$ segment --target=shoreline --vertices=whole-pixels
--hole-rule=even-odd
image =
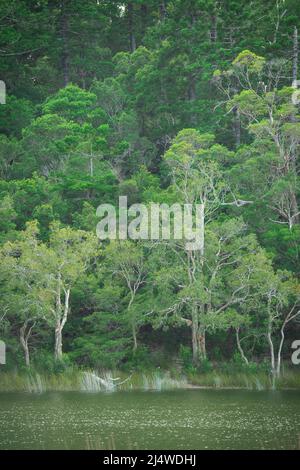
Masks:
[[[134,372],[130,374],[117,371],[98,372],[86,370],[67,370],[61,373],[46,373],[33,370],[29,371],[0,372],[0,393],[19,392],[37,393],[66,391],[81,392],[108,392],[131,391],[159,391],[182,390],[237,390],[260,391],[293,391],[300,390],[300,374],[293,371],[286,372],[274,382],[268,373],[233,372],[225,374],[215,370],[210,373],[199,373],[192,376],[182,374],[172,375],[170,371]]]
[[[0,387],[0,394],[15,393],[41,394],[46,393],[55,393],[59,392],[66,393],[115,393],[146,392],[163,392],[195,390],[203,391],[207,390],[222,391],[234,391],[263,392],[300,391],[300,389],[296,387],[274,388],[266,388],[258,390],[258,389],[234,386],[219,387],[209,386],[200,386],[189,384],[186,386],[176,388],[152,389],[148,389],[146,390],[141,388],[123,389],[117,389],[109,391],[108,390],[90,391],[80,389],[76,389],[52,388],[40,391],[33,391],[16,389],[10,388],[4,389]]]

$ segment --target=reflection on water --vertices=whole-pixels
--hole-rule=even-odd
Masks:
[[[0,393],[0,449],[184,449],[294,449],[299,447],[300,425],[300,393],[295,391],[275,392],[256,392],[232,390],[180,390],[168,392],[149,392],[85,393],[65,392],[40,394]]]

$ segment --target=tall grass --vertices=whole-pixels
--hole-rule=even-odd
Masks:
[[[12,392],[16,391],[32,393],[40,393],[48,391],[67,391],[106,392],[135,390],[154,391],[191,388],[214,388],[218,389],[231,388],[239,388],[251,390],[294,389],[300,389],[300,373],[287,369],[280,378],[273,383],[272,377],[267,372],[227,372],[216,370],[201,373],[197,372],[190,373],[186,376],[158,370],[146,373],[137,373],[127,374],[123,372],[111,371],[81,371],[75,368],[68,368],[64,372],[56,374],[44,374],[33,371],[19,373],[15,372],[0,372],[0,392]]]
[[[16,391],[34,393],[41,393],[47,391],[75,391],[80,390],[81,378],[81,372],[71,368],[59,374],[41,374],[35,371],[24,372],[20,373],[14,372],[0,372],[0,391],[4,392],[12,392]]]
[[[207,373],[197,374],[188,374],[188,382],[194,386],[220,388],[239,388],[251,390],[262,390],[283,389],[300,389],[300,374],[293,371],[287,371],[279,378],[274,381],[273,377],[269,374],[265,372],[232,372],[212,371]]]
[[[34,371],[19,373],[12,372],[0,373],[0,391],[17,391],[35,393],[41,393],[47,391],[80,391],[93,392],[125,390],[168,390],[176,388],[183,388],[187,386],[187,382],[185,377],[172,378],[170,372],[156,371],[145,373],[139,373],[127,374],[123,372],[101,371],[84,371],[68,369],[62,373],[56,374],[42,374]]]
[[[154,372],[142,373],[143,374],[137,373],[133,374],[129,380],[123,383],[120,387],[122,390],[136,389],[148,391],[149,390],[155,390],[157,391],[184,388],[187,386],[187,380],[185,376],[181,375],[177,377],[172,377],[171,372],[153,371]]]
[[[154,390],[158,391],[179,388],[183,388],[187,386],[187,381],[184,376],[176,378],[172,377],[171,376],[170,372],[156,371],[145,373],[134,373],[129,375],[122,372],[102,372],[92,371],[92,372],[83,372],[82,390],[95,392],[96,391],[145,390],[145,391]]]

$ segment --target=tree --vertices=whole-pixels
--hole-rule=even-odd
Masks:
[[[21,245],[22,254],[18,262],[18,269],[24,273],[25,290],[24,307],[24,313],[29,311],[31,316],[35,309],[39,311],[44,310],[44,317],[49,324],[54,326],[55,332],[55,339],[54,354],[56,359],[62,360],[62,333],[70,312],[70,299],[71,291],[80,275],[88,268],[90,260],[96,256],[98,243],[96,237],[88,232],[60,227],[57,223],[52,225],[51,230],[49,245],[41,243],[38,238],[38,227],[35,221],[27,224],[27,228],[23,234],[23,241]],[[22,332],[22,341],[26,339],[25,330],[28,322],[34,318],[30,316],[25,319]],[[12,254],[19,247],[17,241],[14,245],[9,243],[8,248]]]
[[[271,370],[274,378],[279,377],[281,372],[282,354],[285,338],[285,331],[287,326],[300,315],[300,308],[299,283],[287,272],[278,272],[277,274],[269,275],[262,287],[261,291],[261,296],[262,302],[259,304],[264,306],[266,318],[265,324],[266,326],[266,335],[269,346],[270,356]],[[279,331],[279,338],[276,352],[275,339]]]
[[[25,155],[25,159],[23,161],[23,165],[25,176],[31,176],[33,171],[38,170],[43,176],[48,176],[54,171],[63,170],[72,150],[76,147],[81,137],[86,130],[76,123],[67,121],[66,119],[54,114],[48,114],[38,118],[29,126],[25,129],[22,143]]]
[[[14,235],[16,226],[15,222],[16,214],[12,198],[6,194],[0,202],[0,242],[4,243],[3,242],[14,238]]]
[[[206,307],[203,301],[198,305],[195,295],[196,286],[205,275],[205,268],[207,268],[208,257],[206,247],[207,227],[211,224],[222,207],[229,205],[241,206],[250,202],[234,198],[233,202],[228,200],[228,193],[231,197],[230,189],[223,179],[217,163],[213,161],[207,161],[201,158],[203,149],[209,148],[214,140],[212,135],[200,135],[196,130],[188,129],[180,132],[165,156],[165,160],[169,166],[172,179],[172,187],[179,201],[185,204],[193,205],[198,204],[200,208],[197,228],[199,233],[197,242],[195,247],[186,251],[184,244],[182,254],[186,271],[189,287],[185,287],[195,293],[189,297],[195,300],[190,303],[193,352],[193,361],[198,362],[199,357],[206,358],[205,335],[206,327],[202,320]],[[203,296],[208,294],[203,291]],[[229,235],[225,235],[225,241]],[[179,308],[175,304],[174,308]],[[217,266],[216,274],[219,268]]]
[[[26,366],[30,368],[30,354],[29,341],[36,323],[42,320],[45,320],[47,308],[46,300],[42,298],[42,292],[36,281],[36,273],[31,270],[27,264],[27,260],[31,253],[32,248],[36,242],[35,236],[36,234],[34,225],[30,225],[15,242],[7,241],[0,252],[1,262],[1,276],[4,282],[3,296],[9,320],[12,325],[15,321],[18,325],[20,345],[23,351]]]
[[[268,271],[264,265],[268,266],[266,256],[263,251],[258,245],[254,237],[245,233],[245,225],[241,220],[229,219],[222,223],[209,223],[206,228],[206,239],[205,260],[201,263],[201,256],[194,253],[186,257],[182,248],[179,243],[168,243],[159,249],[154,278],[155,288],[158,292],[156,311],[160,312],[157,320],[159,324],[164,325],[171,321],[176,324],[184,323],[191,328],[194,364],[198,364],[199,358],[203,360],[207,357],[206,342],[206,332],[213,333],[218,330],[226,331],[233,327],[236,331],[248,322],[246,308],[257,291],[262,276],[268,276]]]
[[[245,364],[260,360],[268,352],[274,377],[281,368],[287,342],[297,333],[297,281],[300,263],[299,164],[300,137],[298,92],[300,9],[299,0],[233,0],[220,2],[216,0],[59,0],[1,0],[0,77],[6,84],[6,104],[0,106],[0,197],[1,305],[0,320],[5,341],[18,356],[19,348],[28,363],[37,360],[36,351],[51,351],[53,345],[46,338],[47,328],[55,329],[56,357],[65,349],[76,363],[96,367],[134,367],[147,347],[156,365],[163,366],[163,360],[157,360],[157,350],[163,348],[174,357],[178,343],[192,342],[195,365],[208,356],[224,360],[237,353]],[[99,245],[93,234],[97,224],[96,207],[102,203],[115,204],[119,195],[126,195],[129,204],[142,203],[150,209],[150,203],[187,206],[185,223],[183,237],[158,240],[105,242],[99,255]],[[165,216],[172,229],[179,220],[171,209]],[[161,217],[154,228],[166,228]],[[172,326],[170,334],[163,330]]]
[[[137,337],[139,328],[143,322],[142,310],[143,306],[136,308],[137,299],[141,290],[146,282],[147,271],[145,255],[144,253],[145,249],[141,244],[136,244],[130,241],[120,241],[118,242],[110,242],[105,251],[105,255],[107,262],[107,269],[111,274],[112,278],[112,282],[116,279],[120,279],[125,288],[126,310],[126,316],[131,327],[133,344],[133,351],[137,351],[138,343]]]
[[[282,76],[286,68],[286,63],[282,61],[272,61],[268,62],[263,58],[249,51],[245,50],[236,57],[230,70],[225,73],[225,85],[218,71],[216,75],[218,84],[228,99],[227,110],[237,110],[241,116],[245,118],[250,133],[254,135],[261,147],[269,143],[274,154],[272,165],[268,176],[274,183],[270,193],[270,207],[279,217],[275,222],[288,224],[290,230],[299,220],[299,212],[297,200],[298,188],[296,178],[296,162],[300,138],[300,126],[297,120],[297,109],[292,100],[293,88],[287,87],[280,88],[282,81]]]
[[[56,359],[62,359],[62,333],[70,312],[70,296],[73,287],[80,275],[88,269],[91,260],[97,256],[98,242],[95,236],[91,233],[69,228],[61,228],[57,224],[52,226],[50,238],[49,247],[43,249],[36,254],[41,256],[41,268],[44,272],[45,278],[45,289],[52,300],[52,305],[50,311],[52,318],[50,323],[54,322],[55,332],[55,341],[54,354]],[[39,264],[40,262],[37,257],[33,262]]]

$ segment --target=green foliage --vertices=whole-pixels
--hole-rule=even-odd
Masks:
[[[0,330],[9,346],[9,367],[22,364],[24,348],[19,340],[21,327],[30,333],[27,343],[36,369],[53,373],[71,371],[71,364],[102,369],[145,370],[173,367],[178,357],[182,367],[197,383],[199,371],[205,384],[255,384],[255,375],[262,375],[265,386],[269,379],[262,357],[271,357],[270,341],[278,354],[282,327],[287,336],[282,353],[286,354],[288,340],[298,332],[296,320],[299,303],[299,158],[300,140],[299,107],[293,99],[292,62],[294,27],[300,28],[300,6],[296,0],[237,1],[223,2],[195,0],[108,2],[3,0],[1,5],[0,76],[7,86],[6,105],[0,105],[0,312]],[[96,208],[102,203],[116,204],[119,196],[127,196],[129,203],[203,204],[203,227],[199,250],[186,250],[186,239],[158,242],[118,240],[100,243],[96,238]],[[52,349],[59,329],[64,329],[63,354],[60,361],[53,359]],[[77,378],[67,377],[68,386],[78,385]]]
[[[68,85],[68,86],[58,91],[56,95],[48,98],[42,106],[42,110],[43,114],[58,115],[69,121],[77,122],[81,124],[87,121],[89,114],[95,105],[96,99],[96,95],[81,89],[80,87],[73,85]]]
[[[4,134],[8,136],[15,137],[20,137],[23,129],[28,126],[33,118],[33,112],[34,108],[32,102],[28,100],[20,98],[19,99],[12,95],[7,97],[7,100],[5,106],[0,106],[0,134]]]

